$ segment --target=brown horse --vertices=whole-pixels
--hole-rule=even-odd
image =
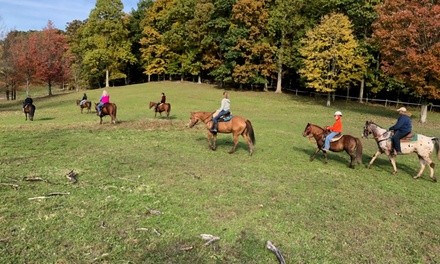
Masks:
[[[341,138],[331,142],[330,145],[330,150],[334,152],[346,151],[350,155],[351,159],[349,166],[350,168],[354,168],[355,162],[356,160],[359,165],[362,161],[362,145],[361,140],[357,138],[350,135],[343,135]],[[305,128],[302,136],[310,138],[313,137],[317,144],[317,149],[310,158],[310,161],[313,161],[317,153],[321,150],[324,145],[325,137],[328,132],[324,129],[316,125],[308,123]],[[324,162],[327,163],[327,153],[323,151],[324,158],[325,158]]]
[[[231,120],[226,122],[218,122],[218,133],[233,133],[233,140],[234,144],[232,148],[228,153],[234,153],[238,144],[239,135],[242,135],[247,142],[249,147],[249,152],[251,156],[256,142],[254,132],[251,121],[239,116],[233,116]],[[210,131],[212,124],[213,112],[191,112],[190,121],[188,125],[191,129],[195,125],[200,121],[204,123],[208,131],[207,137],[209,146],[212,150],[216,150],[216,146],[217,134]]]
[[[100,120],[100,124],[102,124],[102,118],[107,115],[108,115],[111,117],[111,121],[114,125],[116,123],[117,105],[113,103],[106,103],[102,106],[101,111]],[[98,109],[97,107],[98,103],[95,103],[95,108],[98,114]]]
[[[168,103],[162,103],[157,106],[157,103],[153,102],[150,101],[149,105],[149,109],[151,109],[153,106],[155,109],[155,118],[157,114],[158,111],[160,115],[160,117],[162,112],[166,112],[168,118],[171,110],[171,105]]]
[[[23,110],[25,114],[25,118],[27,118],[24,120],[28,120],[28,114],[29,116],[29,120],[32,121],[33,121],[34,116],[36,107],[34,106],[36,105],[31,104],[27,104],[23,109]]]
[[[88,101],[84,102],[81,106],[80,103],[82,100],[76,100],[76,104],[80,106],[81,113],[83,113],[83,108],[86,108],[87,109],[87,113],[90,113],[91,111],[92,102],[90,101]]]

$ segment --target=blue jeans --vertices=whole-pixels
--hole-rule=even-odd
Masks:
[[[215,130],[217,129],[217,124],[221,116],[222,116],[226,114],[230,112],[229,111],[221,110],[218,114],[218,115],[213,118],[213,124],[212,129]]]
[[[101,111],[101,109],[104,104],[105,103],[99,102],[99,104],[97,106],[98,113],[102,112]]]
[[[339,132],[332,132],[326,136],[325,141],[324,148],[325,150],[329,150],[330,148],[330,142],[332,138],[339,134]]]
[[[401,152],[400,139],[404,137],[410,133],[410,132],[396,130],[394,133],[394,134],[391,139],[393,148],[398,152]]]

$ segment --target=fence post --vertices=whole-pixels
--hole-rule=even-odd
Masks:
[[[385,99],[385,107],[387,107],[387,99]]]

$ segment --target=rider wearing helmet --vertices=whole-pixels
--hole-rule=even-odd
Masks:
[[[326,129],[327,130],[331,132],[326,136],[325,141],[324,147],[322,150],[325,152],[329,150],[330,146],[330,142],[332,138],[341,133],[342,133],[342,114],[340,111],[336,111],[334,114],[335,121],[333,125],[331,126],[327,126]]]

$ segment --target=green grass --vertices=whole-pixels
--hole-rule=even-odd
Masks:
[[[37,108],[34,122],[25,121],[20,102],[0,102],[0,195],[0,263],[88,263],[96,261],[110,263],[276,263],[276,257],[264,247],[269,239],[282,251],[287,263],[440,263],[440,206],[439,185],[431,182],[426,170],[421,180],[412,180],[419,168],[416,155],[397,156],[398,174],[393,177],[391,165],[385,156],[380,156],[371,169],[360,166],[348,169],[349,156],[344,153],[330,153],[328,164],[323,164],[321,157],[309,163],[315,144],[301,136],[307,121],[323,126],[332,124],[335,109],[344,112],[344,133],[360,136],[365,120],[372,120],[385,127],[393,124],[397,116],[394,109],[340,101],[327,108],[324,100],[285,94],[231,91],[232,112],[252,120],[257,142],[254,156],[248,156],[247,146],[241,138],[237,153],[227,154],[232,145],[231,135],[219,134],[217,151],[208,150],[205,128],[200,124],[190,130],[187,126],[190,111],[214,111],[220,104],[222,90],[207,85],[173,82],[159,82],[108,89],[113,103],[118,105],[118,124],[112,125],[108,116],[100,126],[97,114],[81,114],[74,100],[82,98],[82,92],[59,94],[52,97],[33,98]],[[427,124],[417,123],[417,109],[411,109],[414,113],[414,130],[425,135],[439,136],[440,117],[439,113],[429,113]],[[154,118],[153,110],[147,108],[149,101],[158,101],[164,91],[172,107],[170,118]],[[367,163],[376,150],[374,139],[362,139],[364,146],[363,163]],[[203,233],[219,236],[220,240],[208,246],[199,237]],[[64,177],[71,169],[78,173],[78,184],[72,184]],[[54,192],[71,193],[67,195],[33,200],[28,199]],[[97,102],[101,89],[87,91],[90,100]],[[39,177],[45,180],[36,182],[24,181],[24,177]],[[155,214],[150,210],[158,210],[161,214]]]

